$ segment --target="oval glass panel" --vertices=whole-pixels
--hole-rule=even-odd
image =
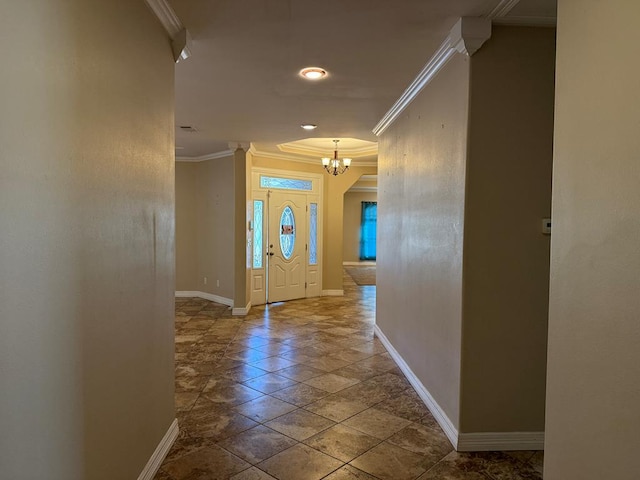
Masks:
[[[295,243],[295,238],[296,234],[295,227],[295,221],[294,214],[291,208],[286,206],[282,213],[280,221],[280,247],[284,259],[289,260],[293,254]]]

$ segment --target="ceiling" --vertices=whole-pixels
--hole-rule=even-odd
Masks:
[[[396,101],[442,43],[460,16],[486,16],[498,6],[509,12],[497,22],[519,24],[553,24],[557,0],[187,0],[169,0],[170,5],[191,36],[191,57],[176,65],[176,156],[194,159],[228,151],[230,142],[251,143],[256,151],[309,159],[332,155],[334,139],[343,139],[341,149],[354,141],[355,150],[377,141],[372,129]],[[329,73],[325,79],[310,82],[297,74],[301,68],[318,65]],[[308,133],[299,126],[303,123],[315,123],[319,128]],[[375,160],[375,153],[354,158],[354,162]],[[179,126],[191,126],[197,131],[185,132]],[[323,144],[327,152],[318,156]]]

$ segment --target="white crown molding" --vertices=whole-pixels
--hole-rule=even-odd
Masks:
[[[458,444],[456,450],[461,452],[486,451],[544,450],[544,432],[484,432],[482,433],[460,433],[458,436]]]
[[[199,291],[175,291],[175,297],[180,298],[193,297],[205,299],[210,301],[231,307],[233,307],[233,300],[228,298],[219,296],[217,295]]]
[[[455,51],[450,45],[449,38],[447,38],[431,58],[418,75],[395,103],[373,129],[373,133],[377,136],[381,135],[399,116],[424,87],[429,83],[436,74],[450,59],[454,55]]]
[[[399,116],[424,88],[457,52],[471,55],[491,36],[491,21],[485,18],[469,17],[461,17],[456,23],[448,36],[415,79],[386,114],[374,128],[373,132],[376,136],[380,136]]]
[[[521,0],[501,0],[498,4],[486,17],[493,20],[497,18],[506,16],[519,2]]]
[[[328,149],[319,147],[292,145],[291,142],[277,145],[278,149],[283,152],[311,156],[316,156],[320,157],[331,155],[333,150],[328,151]],[[354,158],[377,155],[378,153],[378,148],[375,144],[372,146],[368,146],[357,148],[339,148],[339,152],[341,153],[341,157],[349,157]]]
[[[217,152],[210,154],[196,157],[176,156],[176,162],[199,162],[218,159],[220,158],[231,157],[233,156],[233,150],[225,150],[223,151]]]
[[[252,144],[248,151],[250,153],[254,156],[263,157],[278,160],[290,161],[300,163],[313,164],[311,165],[321,166],[320,158],[315,159],[303,158],[285,153],[271,152],[257,150],[254,144]],[[351,165],[353,167],[377,167],[377,161],[362,161],[354,160]]]
[[[146,2],[155,14],[167,32],[171,40],[183,29],[183,25],[168,2],[167,0],[146,0]]]
[[[347,192],[368,193],[377,193],[378,189],[377,187],[352,187],[347,190]]]
[[[509,16],[507,17],[501,17],[493,20],[493,25],[510,26],[520,26],[543,27],[556,27],[557,23],[557,17],[531,17]]]
[[[491,37],[491,20],[479,17],[463,17],[457,22],[451,30],[449,37],[450,42],[450,46],[460,53],[471,56]]]
[[[174,419],[169,428],[155,450],[139,476],[137,480],[153,480],[162,463],[179,434],[178,420]]]
[[[365,174],[360,177],[360,181],[377,181],[378,179],[378,175],[376,174]]]
[[[441,427],[455,449],[458,443],[458,431],[447,415],[427,389],[417,377],[381,330],[379,326],[375,324],[374,332],[400,369],[404,374]]]
[[[233,152],[237,150],[237,149],[241,149],[245,151],[246,152],[250,150],[251,144],[248,142],[241,142],[236,141],[232,142],[228,142],[229,150]]]

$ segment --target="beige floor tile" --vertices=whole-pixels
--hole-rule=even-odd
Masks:
[[[306,380],[303,383],[328,392],[330,393],[334,393],[359,383],[359,380],[344,377],[332,373],[328,373],[323,375]]]
[[[181,376],[175,378],[175,392],[199,392],[203,390],[209,379],[209,376]]]
[[[378,480],[377,478],[370,475],[354,467],[349,465],[345,465],[345,466],[337,470],[325,478],[324,480]]]
[[[337,395],[331,395],[303,407],[307,410],[337,422],[341,422],[369,408],[368,404],[359,400],[341,398]]]
[[[327,396],[328,392],[313,387],[302,383],[271,393],[271,395],[277,398],[300,407],[305,406]]]
[[[175,401],[176,411],[188,411],[193,407],[197,400],[201,392],[176,392],[174,397]]]
[[[230,480],[276,480],[275,478],[263,471],[255,467],[251,468],[243,471],[231,477],[230,476]]]
[[[184,419],[181,426],[190,437],[198,437],[211,438],[215,440],[220,440],[254,427],[258,425],[258,423],[242,415],[239,415],[232,411],[228,411],[223,409],[207,408],[193,408]]]
[[[297,382],[286,377],[273,373],[269,373],[262,376],[256,377],[243,383],[247,386],[263,393],[270,393],[278,391],[296,384]]]
[[[453,451],[453,447],[444,433],[439,429],[432,429],[419,424],[412,423],[389,438],[386,442],[400,447],[406,450],[422,455],[426,460],[425,467],[429,468]]]
[[[344,421],[343,424],[350,427],[380,439],[385,439],[389,437],[411,424],[408,420],[381,411],[374,408],[370,408]]]
[[[218,445],[222,447],[246,461],[252,464],[258,463],[296,444],[296,441],[263,425],[261,425],[219,442]]]
[[[238,405],[260,397],[264,395],[263,393],[238,383],[234,383],[230,385],[207,386],[202,393],[202,396],[215,403],[227,405]]]
[[[298,363],[298,362],[290,360],[277,356],[273,356],[254,362],[248,362],[252,365],[256,367],[270,372],[274,372],[282,369],[290,367]]]
[[[302,441],[334,425],[334,422],[325,418],[302,409],[298,409],[269,421],[264,425],[299,441]]]
[[[239,366],[228,370],[222,373],[221,376],[229,379],[239,383],[245,382],[252,379],[266,374],[266,371],[250,365],[244,363]]]
[[[426,406],[418,396],[412,390],[403,392],[403,394],[395,396],[376,404],[375,408],[379,410],[387,412],[414,422],[421,423],[427,426],[433,426],[437,425],[431,414]]]
[[[221,448],[214,445],[197,450],[186,455],[177,460],[163,465],[163,470],[170,474],[173,479],[177,480],[190,479],[225,480],[237,473],[250,467],[249,464],[232,454]]]
[[[180,434],[158,473],[155,480],[186,480],[220,478],[243,480],[295,479],[360,480],[416,478],[425,480],[542,480],[542,452],[494,452],[461,454],[453,451],[438,424],[373,332],[375,317],[375,287],[358,287],[345,275],[345,297],[322,297],[254,307],[246,317],[233,317],[228,308],[202,299],[176,299],[176,385]],[[271,424],[278,432],[256,422]]]
[[[242,362],[251,364],[256,362],[273,356],[273,354],[267,353],[250,348],[239,351],[227,353],[226,357],[242,361]]]
[[[336,425],[323,431],[304,441],[305,444],[342,461],[349,462],[381,442],[379,439],[372,437],[357,430],[341,425]]]
[[[354,460],[350,464],[355,467],[372,475],[382,480],[412,480],[416,478],[426,471],[424,464],[426,462],[422,456],[387,443],[383,442]]]
[[[318,480],[344,465],[343,462],[322,453],[305,445],[299,444],[276,455],[257,465],[258,468],[265,471],[280,480]]]
[[[245,416],[259,422],[264,422],[285,414],[297,408],[297,407],[276,398],[266,395],[264,396],[236,407],[236,411]]]

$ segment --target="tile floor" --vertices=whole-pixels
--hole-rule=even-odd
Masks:
[[[345,296],[315,298],[253,308],[247,317],[232,317],[227,307],[200,299],[176,299],[176,401],[181,434],[156,475],[155,480],[197,480],[224,479],[247,480],[306,480],[427,479],[514,480],[542,478],[542,452],[525,452],[464,454],[455,452],[440,428],[373,332],[375,313],[375,286],[358,287],[345,273]]]

